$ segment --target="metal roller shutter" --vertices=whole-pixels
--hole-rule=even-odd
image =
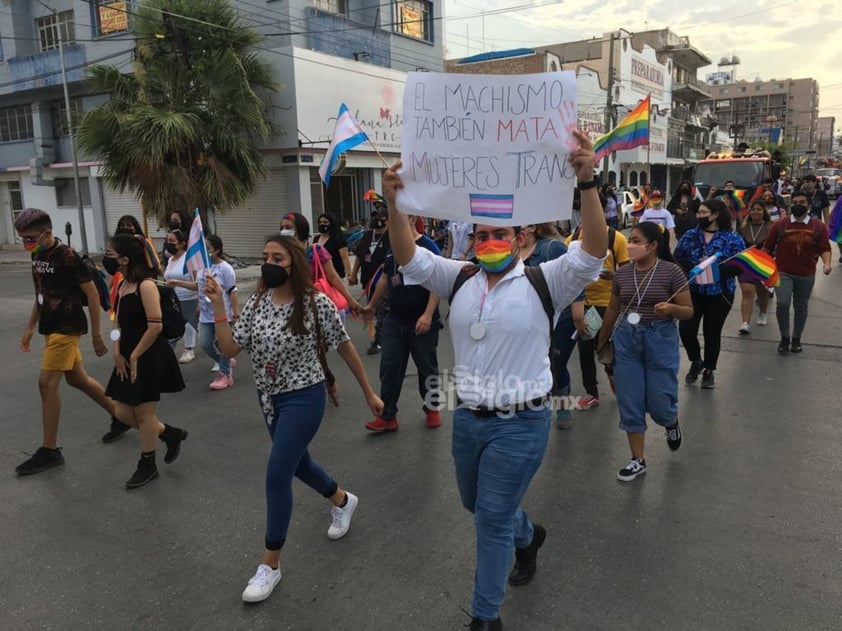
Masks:
[[[127,214],[135,216],[143,226],[141,209],[140,204],[135,195],[127,190],[122,193],[112,188],[108,184],[102,183],[103,200],[106,222],[106,234],[110,236],[114,234],[120,217]]]
[[[259,258],[267,236],[278,231],[281,216],[288,208],[287,174],[283,170],[273,169],[268,172],[266,180],[259,182],[257,191],[242,208],[234,209],[223,214],[216,213],[216,231],[223,241],[225,251],[240,258]]]

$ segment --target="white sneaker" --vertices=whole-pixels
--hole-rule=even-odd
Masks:
[[[352,517],[358,504],[358,497],[347,491],[347,502],[344,508],[334,506],[331,510],[332,523],[328,531],[328,537],[333,540],[339,539],[345,536],[349,530]]]
[[[246,602],[260,602],[266,599],[270,596],[282,577],[280,569],[273,570],[269,565],[260,564],[256,573],[249,581],[247,586],[242,594],[242,600]]]
[[[185,364],[190,362],[194,360],[195,356],[193,349],[185,349],[177,361],[181,364]]]
[[[764,313],[760,313],[758,316],[757,320],[757,324],[760,326],[765,326],[768,324],[767,315]]]
[[[219,364],[215,362],[213,365],[212,369],[211,367],[211,372],[217,373],[220,372]]]
[[[739,333],[740,335],[744,335],[749,334],[750,330],[750,326],[748,322],[743,322],[740,328],[739,329]]]

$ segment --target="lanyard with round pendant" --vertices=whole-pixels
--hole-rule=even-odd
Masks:
[[[640,288],[644,281],[646,281],[646,275],[639,285],[638,285],[636,274],[636,264],[633,270],[633,275],[636,288],[636,294],[637,302],[636,309],[639,309],[642,302],[650,286],[660,259],[658,259],[653,267],[648,272],[649,279],[642,293],[640,292]],[[639,324],[641,320],[640,314],[636,311],[633,311],[626,316],[628,322],[633,325]]]
[[[487,285],[481,299],[477,320],[470,325],[469,332],[470,337],[475,341],[481,341],[485,336],[487,331],[485,325],[481,320],[488,292]]]
[[[116,305],[114,320],[117,325],[117,327],[111,330],[109,335],[110,339],[114,342],[118,342],[121,338],[121,331],[119,323],[119,313],[122,301],[123,296],[119,295],[119,291],[118,290],[117,307]]]

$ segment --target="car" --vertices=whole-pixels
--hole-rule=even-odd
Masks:
[[[620,226],[622,230],[629,227],[633,224],[633,218],[632,211],[634,210],[635,204],[639,203],[637,198],[631,191],[625,190],[622,193],[622,197],[620,205]]]
[[[836,198],[842,195],[842,171],[838,168],[820,168],[815,170],[815,174],[820,184],[827,194],[829,198]]]

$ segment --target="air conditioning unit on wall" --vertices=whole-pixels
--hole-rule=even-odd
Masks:
[[[53,178],[44,178],[44,170],[48,163],[44,158],[40,157],[30,159],[30,179],[32,184],[38,186],[55,186],[55,182]]]

